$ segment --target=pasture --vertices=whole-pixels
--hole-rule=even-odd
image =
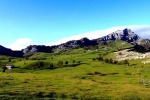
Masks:
[[[12,69],[2,72],[2,67],[0,70],[0,96],[1,100],[35,100],[39,100],[43,99],[49,100],[49,99],[53,100],[57,99],[58,100],[64,99],[65,100],[73,100],[71,99],[80,100],[97,100],[101,99],[110,100],[114,99],[137,100],[142,99],[146,100],[150,99],[150,68],[149,64],[145,64],[145,65],[141,63],[144,59],[135,60],[129,61],[129,65],[123,63],[122,61],[117,63],[105,63],[105,59],[113,58],[113,54],[109,54],[114,51],[110,49],[108,54],[105,54],[105,47],[104,50],[85,50],[80,48],[78,49],[74,49],[69,51],[65,51],[61,53],[37,53],[32,56],[28,58],[11,58],[11,61],[7,60],[11,57],[5,57],[0,63],[1,67],[8,63],[14,64],[16,67]],[[103,60],[97,60],[98,56],[103,55],[104,53]],[[57,62],[62,62],[60,63]]]

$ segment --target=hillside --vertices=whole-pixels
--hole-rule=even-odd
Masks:
[[[92,40],[85,38],[80,39],[82,40],[74,40],[55,46],[31,45],[24,49],[20,51],[13,51],[1,46],[0,53],[3,55],[0,55],[0,76],[1,74],[0,83],[0,98],[5,100],[9,100],[13,99],[18,100],[25,100],[50,99],[55,100],[62,99],[73,100],[71,99],[80,100],[87,100],[110,99],[119,100],[123,99],[128,100],[141,99],[150,100],[149,92],[150,94],[150,81],[149,83],[150,75],[150,65],[149,40],[145,40],[140,38],[129,29],[114,32],[104,37]],[[11,68],[6,68],[11,65]],[[22,53],[22,55],[19,54]]]
[[[12,56],[17,57],[22,57],[23,54],[22,51],[14,51],[10,49],[4,47],[0,45],[0,55]]]
[[[116,40],[114,41],[108,41],[104,43],[99,44],[97,47],[93,46],[87,46],[83,48],[74,48],[67,50],[59,51],[52,53],[48,53],[38,52],[29,57],[25,58],[12,58],[3,56],[0,62],[1,66],[0,73],[1,77],[0,86],[1,87],[0,92],[0,98],[2,99],[9,100],[13,99],[18,100],[22,99],[26,100],[41,99],[55,99],[53,100],[64,99],[70,100],[74,99],[79,100],[84,99],[82,100],[113,99],[146,99],[146,100],[150,99],[149,92],[150,85],[149,81],[150,77],[149,72],[150,72],[150,68],[148,63],[144,64],[142,62],[150,58],[143,59],[129,60],[129,65],[123,61],[113,62],[115,58],[112,54],[116,51],[121,51],[125,49],[133,47],[133,45],[127,42],[120,40]],[[15,65],[14,69],[7,69],[4,73],[2,67],[7,63]]]

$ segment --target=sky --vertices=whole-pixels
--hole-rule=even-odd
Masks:
[[[74,39],[79,39],[84,37],[88,37],[90,39],[98,38],[108,34],[119,29],[129,28],[143,38],[150,38],[150,19],[149,21],[150,15],[150,0],[0,0],[0,45],[10,48],[14,50],[20,50],[24,48],[29,45],[51,45],[63,43],[69,40]]]

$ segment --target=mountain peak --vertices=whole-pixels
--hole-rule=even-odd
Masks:
[[[141,38],[129,29],[127,28],[123,30],[118,30],[114,32],[112,32],[112,33],[98,39],[100,40],[97,41],[102,42],[100,41],[104,42],[110,40],[117,40],[118,39],[129,42],[135,42],[139,39]]]

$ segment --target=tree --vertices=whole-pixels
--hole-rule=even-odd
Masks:
[[[79,64],[81,64],[81,61],[76,62]]]
[[[40,68],[44,66],[44,63],[42,62],[40,62],[39,65]]]
[[[96,59],[99,61],[103,61],[103,58],[101,54],[98,55],[100,56]]]
[[[65,63],[66,67],[67,66],[69,62],[67,60]]]
[[[99,57],[100,61],[103,61],[103,57],[101,56]]]
[[[110,62],[112,65],[113,61],[111,57],[109,60],[109,64]]]
[[[63,65],[63,61],[59,61],[57,64],[58,67],[62,67]]]
[[[74,59],[72,63],[75,63],[75,61]]]
[[[91,60],[95,61],[97,59],[94,58]]]
[[[52,63],[50,66],[50,69],[54,69],[54,65]]]
[[[107,57],[105,60],[105,63],[108,63],[109,61]]]
[[[3,71],[1,72],[5,72],[7,69],[6,65],[5,67],[2,67]]]
[[[119,62],[115,60],[115,61],[112,62],[115,64],[117,64]]]
[[[11,62],[11,58],[9,58],[8,61]]]

